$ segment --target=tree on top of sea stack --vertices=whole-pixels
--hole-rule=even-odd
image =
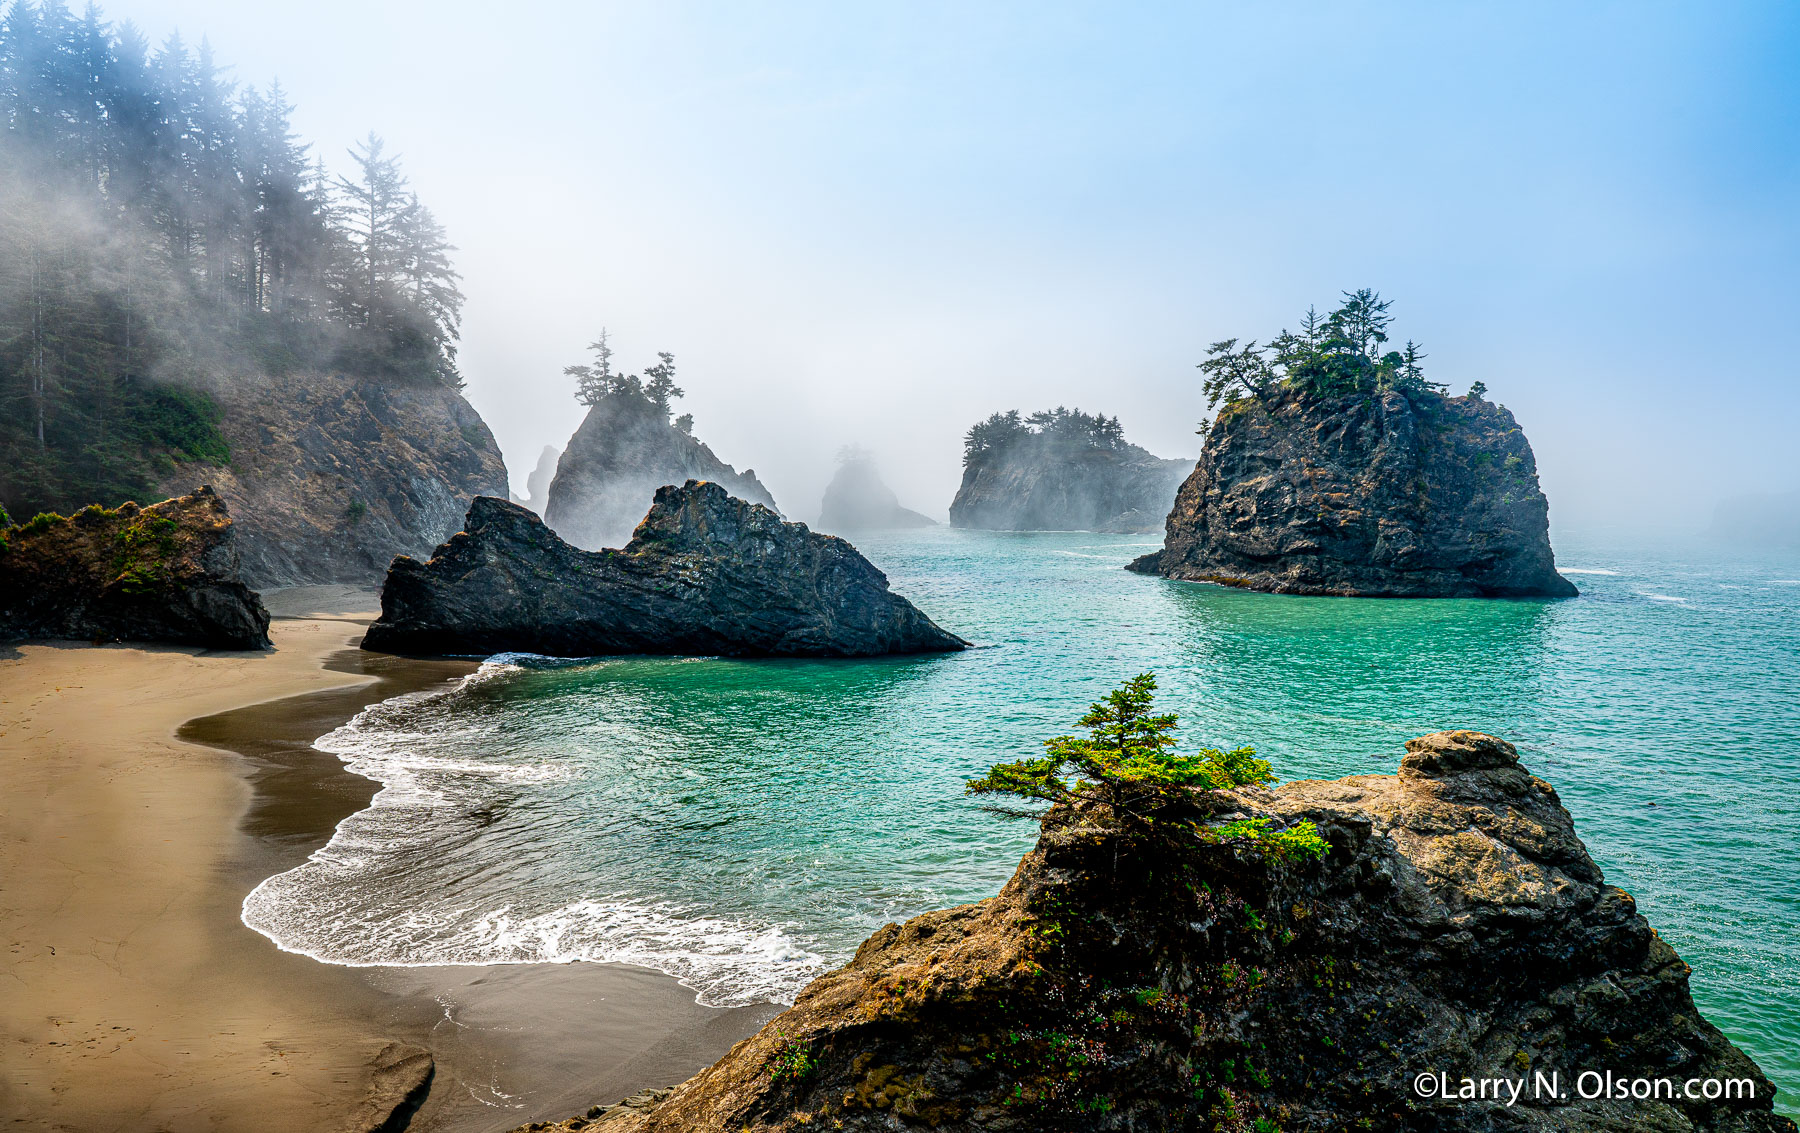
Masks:
[[[1548,535],[1548,503],[1539,485],[1534,452],[1509,410],[1484,398],[1487,386],[1477,381],[1465,397],[1447,396],[1445,384],[1427,380],[1417,342],[1391,349],[1392,302],[1361,288],[1326,316],[1309,309],[1295,332],[1284,329],[1266,343],[1229,338],[1213,342],[1200,366],[1208,406],[1217,408],[1199,462],[1180,490],[1165,523],[1165,548],[1130,564],[1138,572],[1276,593],[1357,597],[1573,597],[1577,589],[1557,573]]]
[[[1319,857],[1327,849],[1312,822],[1299,822],[1277,831],[1264,819],[1204,825],[1193,820],[1204,811],[1206,792],[1265,786],[1276,781],[1270,764],[1246,745],[1229,751],[1206,747],[1190,757],[1174,753],[1177,713],[1154,713],[1155,675],[1144,673],[1130,679],[1090,706],[1079,722],[1088,736],[1060,735],[1045,741],[1045,756],[994,765],[986,775],[967,780],[965,794],[1004,795],[1071,806],[1100,805],[1122,830],[1141,834],[1173,821],[1184,831],[1214,840],[1241,841],[1259,846],[1275,856]],[[987,809],[1006,816],[1041,817],[1040,813],[993,805]]]

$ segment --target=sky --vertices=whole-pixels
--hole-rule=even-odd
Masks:
[[[580,420],[563,370],[603,328],[631,370],[673,351],[698,435],[737,468],[753,467],[790,517],[811,521],[840,445],[871,448],[904,504],[942,518],[957,487],[963,430],[994,411],[1068,405],[1120,416],[1128,437],[1162,456],[1196,457],[1207,410],[1195,366],[1212,340],[1268,337],[1347,289],[1370,286],[1394,301],[1395,335],[1423,343],[1428,376],[1461,392],[1477,379],[1515,413],[1534,446],[1556,531],[1702,529],[1720,497],[1800,489],[1800,353],[1789,343],[1800,302],[1800,9],[1788,3],[981,4],[407,3],[364,0],[269,6],[230,0],[113,0],[106,13],[152,36],[206,37],[240,83],[284,83],[299,132],[341,169],[349,142],[375,129],[456,241],[467,300],[461,356],[469,397],[493,428],[520,491],[541,447],[562,444]]]

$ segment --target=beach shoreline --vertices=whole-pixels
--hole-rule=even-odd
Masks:
[[[437,1068],[429,1092],[408,1128],[451,1132],[510,1129],[685,1078],[719,1056],[777,1010],[769,1005],[725,1011],[702,1007],[670,976],[613,964],[344,968],[283,951],[240,921],[241,900],[260,881],[303,860],[379,788],[310,744],[370,702],[455,679],[475,666],[368,655],[354,648],[368,617],[349,594],[272,595],[274,652],[235,655],[177,648],[35,643],[0,652],[0,759],[8,786],[0,805],[0,924],[6,929],[8,993],[0,998],[0,1108],[11,1128],[56,1130],[343,1129],[369,1106],[376,1058],[390,1042],[431,1051]]]

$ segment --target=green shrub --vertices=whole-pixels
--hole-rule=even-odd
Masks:
[[[788,1038],[777,1033],[777,1048],[768,1065],[771,1081],[777,1084],[789,1081],[798,1082],[810,1077],[818,1069],[818,1061],[810,1043],[804,1040]]]
[[[368,510],[368,505],[360,499],[353,499],[346,507],[344,513],[345,520],[351,525],[355,525],[364,518]]]
[[[66,517],[53,512],[41,512],[17,528],[17,533],[24,538],[42,533],[63,522]]]
[[[1275,780],[1270,764],[1247,746],[1227,751],[1209,747],[1190,757],[1172,753],[1177,714],[1152,714],[1156,677],[1148,672],[1132,678],[1091,706],[1078,723],[1089,731],[1086,737],[1063,735],[1045,741],[1046,756],[993,765],[985,776],[966,780],[966,795],[1000,794],[1055,803],[1103,803],[1122,827],[1142,829],[1158,821],[1160,811],[1193,800],[1194,792],[1267,785]],[[1327,847],[1310,821],[1277,831],[1271,829],[1272,819],[1262,818],[1228,823],[1202,831],[1209,840],[1254,842],[1276,857],[1322,856]],[[998,814],[1037,816],[1032,812],[992,807]]]

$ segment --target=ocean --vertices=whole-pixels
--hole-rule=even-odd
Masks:
[[[1787,1113],[1800,1095],[1800,556],[1734,554],[1701,544],[1660,546],[1602,537],[1558,539],[1558,563],[1583,594],[1567,601],[1385,601],[1261,595],[1131,575],[1122,564],[1158,544],[1149,536],[937,530],[858,537],[898,592],[979,647],[959,655],[860,661],[494,657],[457,684],[376,704],[317,743],[383,789],[304,865],[263,882],[244,902],[244,920],[285,948],[336,964],[371,965],[603,960],[639,964],[680,977],[704,1004],[785,1003],[887,921],[995,894],[1035,839],[1035,824],[996,818],[962,796],[963,779],[1071,729],[1084,706],[1130,675],[1155,672],[1161,707],[1181,713],[1182,747],[1254,745],[1284,780],[1394,771],[1408,738],[1446,728],[1476,728],[1512,740],[1529,768],[1555,785],[1595,859],[1690,965],[1699,1007],[1781,1085]]]

